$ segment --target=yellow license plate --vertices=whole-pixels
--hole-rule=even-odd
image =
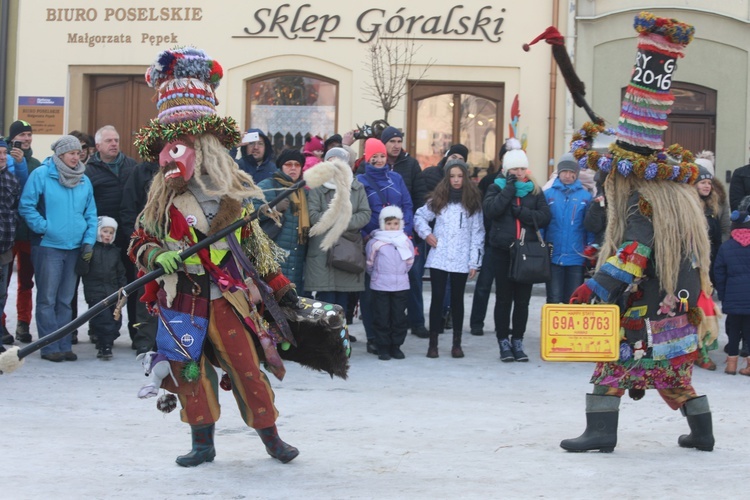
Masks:
[[[580,361],[584,362],[615,361],[619,358],[619,307],[612,304],[545,304],[542,309],[541,356],[545,361]]]

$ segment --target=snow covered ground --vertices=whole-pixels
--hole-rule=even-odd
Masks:
[[[699,393],[707,393],[713,413],[716,448],[711,454],[677,447],[677,437],[689,430],[681,414],[670,410],[654,391],[638,402],[623,397],[617,447],[613,454],[569,454],[558,447],[560,439],[578,436],[585,427],[584,400],[592,363],[550,363],[539,360],[539,317],[544,300],[541,287],[533,297],[526,343],[530,363],[500,363],[494,334],[477,337],[465,334],[463,359],[450,358],[450,334],[441,335],[440,359],[426,359],[427,341],[409,334],[404,349],[406,360],[381,361],[365,352],[364,332],[358,320],[350,331],[361,340],[353,345],[349,380],[332,379],[289,362],[284,382],[272,381],[280,414],[278,424],[282,438],[300,449],[300,457],[285,466],[267,456],[257,434],[243,425],[230,393],[222,393],[223,414],[216,431],[216,461],[190,470],[177,466],[173,458],[190,450],[189,426],[180,422],[177,410],[165,416],[156,409],[154,399],[140,400],[135,395],[145,380],[125,333],[116,343],[112,362],[98,360],[83,327],[76,362],[50,363],[33,353],[15,373],[0,376],[0,427],[3,456],[0,466],[0,499],[136,498],[163,499],[193,497],[227,499],[264,498],[661,498],[746,497],[750,465],[750,422],[746,413],[750,377],[725,375],[722,352],[711,353],[720,368],[714,373],[696,368],[693,382]],[[15,296],[12,291],[6,309],[10,331],[15,328]],[[470,288],[466,295],[466,330],[472,296]],[[490,312],[484,331],[494,330]]]

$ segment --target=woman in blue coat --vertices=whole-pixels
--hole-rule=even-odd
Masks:
[[[72,314],[71,305],[74,296],[77,277],[75,267],[79,255],[85,260],[91,260],[97,229],[97,214],[92,185],[84,174],[85,168],[78,157],[82,146],[76,137],[65,135],[52,144],[53,156],[49,157],[31,173],[24,188],[19,205],[19,214],[23,217],[33,234],[31,240],[31,257],[35,272],[37,289],[36,308],[36,321],[39,338],[45,337],[71,321]],[[72,352],[71,335],[63,338],[40,349],[42,359],[55,362],[76,360],[77,356]]]
[[[288,252],[287,258],[280,264],[283,274],[296,285],[298,295],[304,295],[304,266],[307,250],[310,221],[307,203],[307,191],[302,187],[276,205],[275,209],[283,214],[283,221],[281,230],[272,238],[281,248]],[[272,200],[282,191],[289,187],[300,179],[305,159],[301,152],[296,150],[283,150],[275,162],[280,171],[275,172],[271,177],[263,180],[257,185],[262,189],[267,200]],[[254,200],[256,209],[262,204],[262,200]],[[266,217],[260,216],[261,222]]]

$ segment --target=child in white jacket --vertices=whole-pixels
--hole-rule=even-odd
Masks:
[[[425,205],[415,213],[415,229],[430,247],[425,267],[430,268],[432,295],[430,310],[430,337],[427,357],[438,358],[438,335],[442,330],[443,319],[442,315],[443,301],[447,284],[450,278],[453,331],[453,346],[451,352],[452,357],[461,359],[464,355],[461,346],[462,329],[464,316],[463,299],[467,279],[473,279],[481,265],[485,232],[481,208],[482,204],[480,192],[470,179],[467,165],[462,160],[450,160],[445,167],[446,171],[443,180],[438,184]],[[434,221],[434,230],[429,226]]]

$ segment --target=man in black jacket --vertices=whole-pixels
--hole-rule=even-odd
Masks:
[[[137,217],[145,206],[153,177],[160,167],[157,162],[143,162],[135,167],[127,178],[123,192],[120,215],[122,220],[121,226],[125,234],[132,235]],[[157,326],[157,317],[149,314],[144,303],[136,300],[135,317],[137,331],[132,340],[137,354],[142,354],[155,349]],[[140,297],[142,289],[135,293],[130,295]]]
[[[731,178],[729,190],[729,198],[730,210],[737,210],[739,204],[743,197],[750,194],[750,164],[749,164],[742,167],[735,169]]]
[[[252,176],[253,180],[257,184],[261,181],[272,176],[278,170],[274,161],[273,147],[269,138],[259,129],[250,128],[244,136],[240,145],[242,149],[242,157],[236,161],[241,170]]]
[[[126,270],[127,281],[132,282],[135,277],[135,269],[133,264],[127,256],[127,249],[130,239],[130,233],[126,233],[122,226],[121,209],[122,197],[126,181],[137,162],[120,151],[120,137],[114,126],[106,125],[97,130],[95,137],[96,153],[87,161],[85,173],[92,183],[98,216],[105,216],[112,217],[119,225],[115,240],[115,245],[120,248],[122,260]],[[128,314],[128,329],[132,340],[137,332],[135,327],[136,305],[138,299],[135,295],[131,295],[128,300],[127,308]]]

